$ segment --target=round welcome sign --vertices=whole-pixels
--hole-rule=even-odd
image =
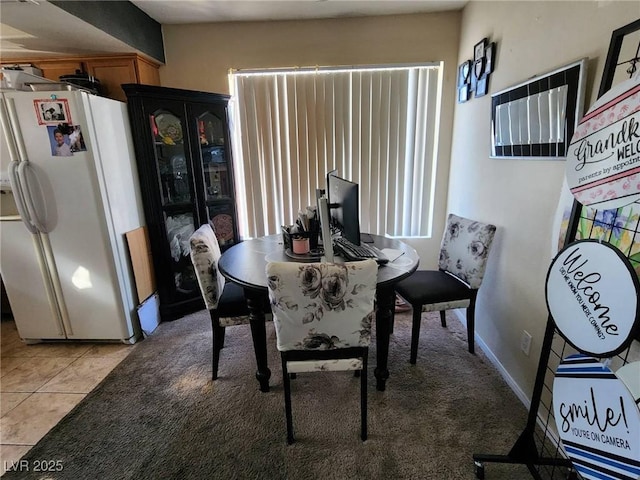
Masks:
[[[600,209],[618,208],[632,203],[640,198],[640,75],[616,86],[595,103],[579,123],[569,145],[566,163],[566,178],[571,191],[576,199],[584,205],[591,205]]]
[[[576,469],[584,480],[621,479],[633,479],[640,478],[640,412],[629,390],[610,369],[591,357],[580,355],[572,355],[563,360],[557,369],[553,385],[553,407],[556,425],[565,450]]]
[[[600,357],[614,355],[625,349],[631,342],[638,326],[640,315],[638,301],[639,281],[630,263],[614,246],[594,240],[580,240],[569,245],[559,252],[552,262],[547,275],[546,288],[547,307],[561,335],[579,351]]]

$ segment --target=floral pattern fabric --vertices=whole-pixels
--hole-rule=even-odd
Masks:
[[[469,284],[471,288],[478,289],[482,283],[489,251],[497,228],[493,225],[467,219],[453,214],[449,214],[440,252],[439,263],[439,268],[453,274]]]
[[[367,347],[370,341],[378,267],[374,259],[341,264],[319,263],[271,262],[266,267],[269,293],[277,337],[277,347],[279,351],[296,350],[323,350],[352,347]]]
[[[308,361],[287,361],[287,373],[323,372],[332,371],[351,371],[362,370],[363,366],[363,362],[362,358],[351,358],[347,359],[332,359]]]
[[[435,303],[422,305],[422,312],[442,311],[447,310],[462,308],[468,308],[470,305],[470,299],[463,299],[454,301]]]
[[[247,315],[240,315],[242,316],[228,317],[219,317],[218,321],[221,327],[235,326],[249,324],[250,322],[250,317]]]
[[[224,290],[225,280],[224,276],[218,273],[217,267],[221,254],[218,242],[212,227],[208,224],[204,224],[193,233],[189,239],[190,245],[190,254],[191,258],[206,307],[209,310],[217,309],[219,297]]]

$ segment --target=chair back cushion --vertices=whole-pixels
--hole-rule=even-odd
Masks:
[[[482,282],[489,252],[496,230],[495,226],[457,216],[449,213],[446,229],[444,234],[439,257],[439,268],[452,274],[461,279],[474,289],[478,289]]]
[[[279,351],[298,350],[323,350],[352,347],[367,347],[370,341],[378,267],[374,259],[341,264],[321,263],[269,262],[266,268],[269,293],[277,338],[277,347]]]
[[[218,273],[218,262],[221,256],[221,253],[217,238],[212,228],[209,224],[204,224],[193,233],[190,238],[190,254],[202,295],[207,309],[211,310],[217,308],[219,298],[223,291],[225,284],[225,280],[224,276]]]

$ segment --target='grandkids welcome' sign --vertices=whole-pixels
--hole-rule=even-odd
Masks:
[[[566,176],[569,187],[574,196],[581,204],[601,209],[609,209],[621,207],[632,203],[640,198],[640,74],[636,77],[620,84],[599,99],[591,108],[579,123],[570,143],[566,160]]]

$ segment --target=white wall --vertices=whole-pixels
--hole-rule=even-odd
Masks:
[[[552,257],[552,229],[564,174],[564,162],[490,159],[490,136],[491,94],[584,57],[589,57],[585,109],[595,101],[612,31],[640,18],[640,3],[628,1],[549,1],[483,2],[471,1],[463,12],[458,64],[473,57],[473,46],[484,37],[498,43],[494,72],[491,76],[488,95],[455,106],[450,179],[447,211],[497,225],[498,230],[484,282],[479,293],[476,317],[476,332],[524,393],[531,397],[547,316],[544,291],[546,273]],[[530,357],[526,357],[519,349],[522,330],[526,330],[533,335]]]

